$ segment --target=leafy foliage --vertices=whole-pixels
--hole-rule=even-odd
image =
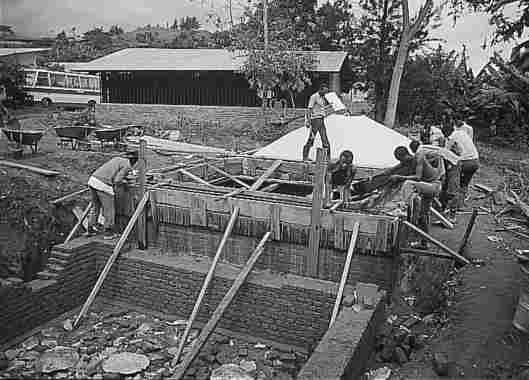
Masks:
[[[195,16],[190,17],[186,15],[186,17],[181,19],[180,25],[180,29],[184,31],[189,31],[196,30],[200,29],[200,24],[198,20]]]
[[[25,93],[22,89],[25,81],[24,73],[21,66],[16,64],[4,63],[0,63],[0,84],[5,86],[8,98],[16,100],[23,100]]]

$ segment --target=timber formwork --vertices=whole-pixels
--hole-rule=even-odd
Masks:
[[[235,208],[239,208],[240,212],[222,257],[222,261],[242,266],[259,240],[267,231],[271,231],[271,239],[256,267],[264,269],[339,282],[344,267],[346,255],[354,224],[358,222],[360,227],[348,284],[355,285],[357,281],[370,282],[389,288],[398,240],[398,217],[350,210],[346,202],[333,210],[329,201],[323,203],[318,220],[314,221],[313,200],[306,196],[312,192],[318,163],[283,161],[262,184],[258,190],[247,189],[277,161],[270,159],[242,156],[210,159],[199,162],[154,170],[148,173],[151,203],[148,215],[148,245],[170,256],[189,255],[212,256]],[[125,216],[131,216],[135,201],[130,202],[120,213]],[[361,167],[356,177],[363,177],[373,174],[374,170]],[[310,247],[311,234],[318,234],[318,250]],[[240,182],[246,183],[247,187],[242,186]]]

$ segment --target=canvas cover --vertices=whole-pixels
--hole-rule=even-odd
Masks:
[[[348,149],[353,152],[355,165],[363,167],[380,169],[393,166],[398,163],[393,154],[394,149],[400,145],[408,147],[411,140],[407,137],[363,115],[358,116],[331,115],[325,118],[326,128],[331,147],[331,158],[337,158],[341,151]],[[301,160],[303,147],[309,135],[309,128],[301,127],[287,134],[256,152],[255,156],[279,159],[294,160]],[[321,147],[321,140],[318,135],[308,158],[315,160],[316,147]]]

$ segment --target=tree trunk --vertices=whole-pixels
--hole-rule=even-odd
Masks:
[[[398,102],[399,96],[400,84],[408,54],[410,42],[409,30],[404,31],[400,42],[396,60],[392,75],[391,83],[387,103],[384,124],[388,127],[393,128],[395,123]]]

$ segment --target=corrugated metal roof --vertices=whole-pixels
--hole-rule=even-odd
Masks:
[[[50,50],[49,48],[0,48],[0,56],[5,56],[19,54],[33,53],[42,52]]]
[[[127,48],[81,65],[75,70],[90,71],[195,71],[234,71],[239,69],[244,61],[245,52],[232,52],[222,49],[169,49],[147,48]],[[314,51],[301,53],[306,54],[316,54],[316,72],[339,72],[348,53],[337,51]]]

